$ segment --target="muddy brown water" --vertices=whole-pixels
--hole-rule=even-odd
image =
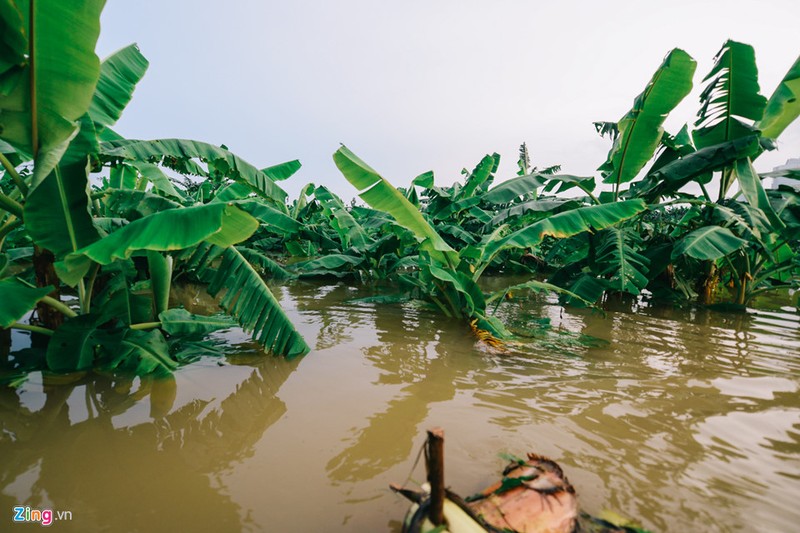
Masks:
[[[800,529],[800,319],[786,297],[770,300],[742,315],[649,307],[611,311],[604,317],[586,310],[564,309],[544,297],[506,304],[497,311],[516,328],[545,317],[551,325],[504,355],[480,347],[462,324],[413,305],[382,305],[347,302],[369,293],[345,283],[297,283],[274,290],[313,349],[305,358],[292,361],[262,356],[240,331],[218,334],[230,354],[224,359],[207,358],[181,369],[170,380],[128,380],[99,376],[61,385],[34,373],[19,389],[0,388],[0,531],[30,530],[12,521],[12,507],[71,512],[72,519],[56,521],[53,528],[66,531],[244,531],[363,532],[398,531],[407,503],[386,488],[390,482],[414,484],[425,476],[420,465],[413,469],[427,427],[444,427],[447,485],[465,496],[494,481],[505,462],[497,453],[539,452],[559,461],[577,490],[582,508],[596,514],[606,509],[635,518],[653,532],[726,531],[790,532]],[[25,345],[26,336],[14,333],[15,346]]]

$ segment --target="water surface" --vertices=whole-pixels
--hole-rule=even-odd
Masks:
[[[559,461],[578,492],[582,508],[595,514],[605,509],[636,518],[652,531],[794,531],[800,520],[800,319],[788,303],[778,299],[742,315],[638,306],[601,315],[587,310],[565,309],[546,299],[525,299],[503,305],[498,312],[515,327],[535,336],[504,354],[477,345],[466,326],[414,305],[391,306],[348,302],[370,292],[341,283],[300,283],[274,289],[313,350],[300,361],[261,356],[240,331],[220,334],[230,353],[225,359],[204,359],[163,380],[87,376],[75,382],[33,374],[19,389],[0,389],[0,507],[9,510],[0,531],[25,527],[11,522],[12,506],[72,511],[72,521],[58,521],[52,526],[63,531],[397,531],[407,504],[387,489],[389,482],[420,481],[425,472],[412,469],[427,428],[444,427],[447,485],[465,496],[494,481],[504,462],[497,454],[535,451]],[[550,320],[550,328],[530,332],[534,318]],[[19,334],[15,348],[26,342]]]

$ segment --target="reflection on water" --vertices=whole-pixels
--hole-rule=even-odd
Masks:
[[[588,310],[565,310],[549,301],[522,300],[505,304],[498,311],[509,322],[546,317],[551,324],[506,354],[490,353],[476,345],[462,323],[443,318],[417,305],[385,306],[348,301],[369,294],[345,284],[299,283],[274,289],[314,350],[300,361],[247,357],[240,333],[227,333],[232,353],[222,367],[210,359],[180,370],[173,379],[126,381],[98,376],[59,386],[34,375],[21,389],[0,389],[0,508],[24,505],[73,511],[73,521],[56,523],[55,527],[79,531],[240,531],[395,531],[406,504],[387,490],[388,483],[407,479],[427,427],[439,425],[446,429],[446,474],[449,486],[466,495],[492,482],[502,464],[496,453],[538,451],[559,460],[578,491],[583,509],[596,513],[606,508],[638,518],[653,531],[792,531],[800,519],[796,502],[800,489],[800,319],[779,301],[741,315],[640,306],[635,314],[620,308],[603,317]],[[412,478],[424,477],[419,467]]]

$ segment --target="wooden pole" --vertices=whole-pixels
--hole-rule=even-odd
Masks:
[[[443,443],[444,437],[444,431],[440,428],[434,428],[428,431],[427,450],[426,458],[427,460],[427,479],[431,488],[431,492],[429,518],[434,525],[438,526],[444,523],[443,509],[445,496]]]

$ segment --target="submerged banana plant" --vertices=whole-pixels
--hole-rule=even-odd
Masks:
[[[174,369],[178,364],[173,348],[181,336],[202,334],[234,324],[231,320],[196,316],[170,306],[169,294],[173,275],[189,256],[215,292],[228,288],[221,306],[271,352],[289,356],[301,355],[309,350],[247,258],[233,246],[251,237],[262,221],[286,213],[286,193],[274,182],[300,167],[297,162],[259,170],[222,147],[184,140],[127,141],[112,130],[149,65],[134,44],[119,51],[101,63],[94,52],[103,0],[87,0],[78,5],[42,0],[21,3],[5,0],[0,12],[4,45],[0,53],[0,131],[3,173],[0,197],[0,249],[5,267],[16,242],[33,246],[33,270],[7,275],[8,269],[0,269],[0,300],[15,302],[0,311],[0,327],[26,329],[51,337],[47,350],[47,368],[57,371],[77,371],[95,368],[141,374]],[[246,201],[202,203],[182,190],[160,168],[161,164],[181,173],[238,185],[256,198]],[[101,187],[90,187],[89,174],[105,167],[112,169]],[[37,304],[39,323],[25,324],[20,322]],[[77,303],[63,303],[61,293],[71,287],[77,294]],[[191,252],[201,247],[213,247],[214,256]],[[210,261],[221,256],[220,266]]]

